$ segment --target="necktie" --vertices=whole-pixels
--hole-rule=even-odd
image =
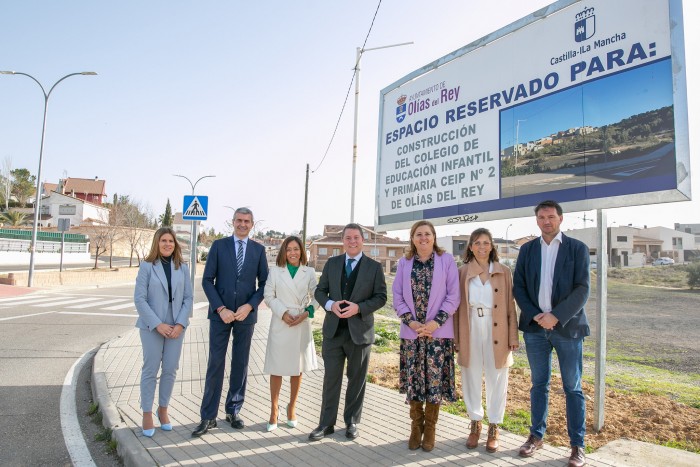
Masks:
[[[240,275],[243,265],[244,256],[243,251],[243,242],[242,240],[238,240],[237,262],[237,271],[239,275]]]
[[[351,274],[353,269],[352,268],[352,264],[354,263],[355,259],[351,258],[348,258],[347,261],[345,268],[346,275],[348,278]]]

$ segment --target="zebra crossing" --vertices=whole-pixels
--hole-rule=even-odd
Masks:
[[[73,294],[61,293],[48,295],[42,294],[0,298],[0,321],[4,321],[43,314],[53,313],[69,315],[85,315],[134,318],[138,317],[132,296],[98,295],[86,296],[82,294]],[[209,302],[196,302],[193,306],[195,311],[207,307]],[[6,316],[8,312],[17,316]]]

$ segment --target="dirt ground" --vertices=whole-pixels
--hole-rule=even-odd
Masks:
[[[606,390],[605,424],[600,433],[594,433],[593,428],[593,385],[584,382],[583,387],[587,400],[587,427],[586,444],[591,448],[596,449],[616,439],[627,438],[656,443],[665,443],[682,442],[695,450],[700,449],[700,410],[673,401],[666,397],[646,394],[632,394],[611,390]],[[552,381],[546,441],[552,445],[568,446],[569,442],[566,429],[565,410],[565,399],[560,381],[555,374]],[[511,369],[509,381],[508,398],[506,410],[510,413],[520,410],[529,413],[530,388],[529,369]],[[398,390],[398,355],[393,353],[372,353],[369,373],[373,378],[373,382],[385,387]],[[460,378],[456,377],[458,392],[461,396]]]

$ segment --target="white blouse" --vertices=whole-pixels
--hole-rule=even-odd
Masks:
[[[494,301],[493,292],[490,280],[487,280],[486,283],[482,283],[480,276],[474,276],[469,282],[469,301],[470,307],[481,307],[489,309],[493,308]],[[493,271],[493,263],[489,262],[489,277]]]

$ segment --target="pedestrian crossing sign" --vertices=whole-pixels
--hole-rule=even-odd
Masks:
[[[207,220],[208,204],[208,196],[188,195],[184,195],[183,212],[182,220]]]

